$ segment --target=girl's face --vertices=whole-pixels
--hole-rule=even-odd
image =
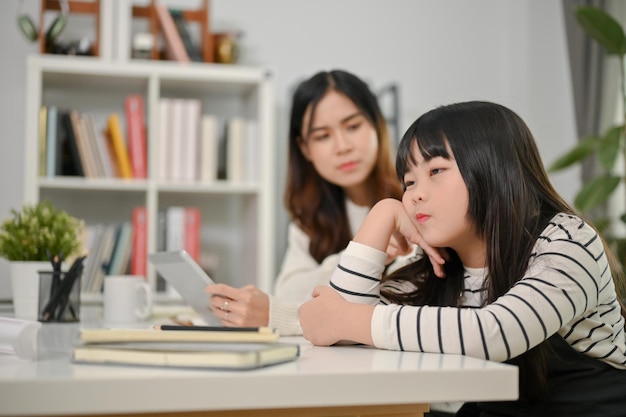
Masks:
[[[450,247],[457,252],[466,267],[484,267],[484,244],[475,232],[475,229],[468,218],[469,193],[450,148],[448,150],[451,159],[446,159],[442,157],[435,157],[429,160],[425,160],[414,142],[412,146],[412,151],[416,164],[410,166],[403,179],[405,190],[402,200],[403,206],[413,222],[427,243],[434,247]]]
[[[377,161],[378,149],[378,141],[376,132],[374,127],[351,100],[344,95],[334,90],[329,90],[319,102],[312,116],[310,106],[306,111],[303,120],[303,129],[300,147],[304,155],[312,164],[320,176],[329,182],[343,188],[350,199],[358,204],[365,205],[369,204],[369,197],[368,188],[365,182],[372,171]]]

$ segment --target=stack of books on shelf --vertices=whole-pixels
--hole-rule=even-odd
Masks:
[[[148,175],[147,140],[144,99],[141,95],[131,94],[125,98],[123,112],[109,114],[102,129],[98,128],[93,114],[75,109],[61,109],[54,105],[41,107],[39,130],[39,175],[43,177],[74,176],[97,178],[145,179]],[[185,98],[160,98],[159,103],[159,130],[154,138],[158,143],[157,179],[170,182],[211,183],[217,180],[254,183],[258,180],[260,151],[256,121],[237,116],[229,118],[223,122],[223,127],[215,115],[202,113],[201,100]]]
[[[198,99],[178,98],[161,98],[159,102],[158,167],[158,180],[169,181],[211,183],[217,180],[225,180],[235,182],[254,182],[258,179],[260,151],[256,121],[237,116],[227,119],[222,128],[217,116],[210,114],[202,114],[201,103]]]
[[[277,332],[266,327],[256,328],[236,328],[189,326],[162,326],[158,329],[82,329],[80,335],[80,343],[73,348],[72,361],[79,363],[131,365],[188,368],[247,370],[278,364],[295,360],[299,355],[299,346],[295,344],[281,343]]]
[[[121,275],[126,274],[146,276],[147,272],[147,212],[145,206],[138,206],[133,208],[130,220],[117,223],[87,225],[84,230],[83,245],[87,250],[88,254],[82,279],[82,293],[101,293],[104,277],[108,275]],[[201,240],[200,236],[201,220],[201,213],[199,208],[194,206],[173,206],[158,212],[157,239],[157,251],[173,251],[183,249],[187,251],[196,262],[200,262]],[[164,282],[160,276],[157,290],[166,290]]]
[[[105,129],[98,129],[93,114],[75,109],[62,109],[53,105],[41,107],[39,121],[39,175],[43,177],[68,176],[80,176],[90,178],[147,178],[147,147],[143,97],[139,95],[128,95],[124,102],[124,114],[126,125],[126,133],[123,131],[120,113],[112,113],[108,116]]]

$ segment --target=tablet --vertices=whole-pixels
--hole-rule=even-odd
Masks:
[[[206,286],[215,283],[190,255],[184,250],[179,251],[163,252],[156,252],[148,255],[149,260],[165,280],[170,285],[177,291],[185,302],[210,326],[222,326],[221,321],[218,317],[214,315],[209,303],[210,296],[204,291]]]

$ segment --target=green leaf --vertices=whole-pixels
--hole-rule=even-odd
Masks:
[[[616,126],[609,130],[604,137],[600,138],[598,145],[598,157],[599,161],[603,167],[610,171],[612,170],[619,154],[622,126]]]
[[[622,56],[626,54],[626,37],[620,24],[608,14],[602,10],[594,7],[581,6],[575,9],[575,14],[578,22],[588,35],[590,36],[606,49],[608,53]]]
[[[613,193],[618,186],[621,180],[619,176],[606,175],[606,176],[597,177],[586,184],[576,197],[574,202],[575,206],[583,212],[586,212],[599,204],[607,200],[609,196]]]
[[[554,172],[562,170],[584,159],[593,153],[596,149],[596,147],[599,143],[599,138],[595,137],[589,137],[583,139],[573,148],[565,154],[558,158],[548,169],[549,172]]]
[[[626,213],[625,213],[620,216],[620,220],[625,224],[626,224]]]

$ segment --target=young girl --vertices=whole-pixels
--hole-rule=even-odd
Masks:
[[[343,255],[331,278],[331,288],[316,288],[313,299],[300,308],[300,319],[305,338],[318,345],[330,345],[344,339],[388,349],[458,354],[514,363],[520,366],[520,400],[512,403],[481,403],[482,416],[623,416],[626,412],[626,345],[624,333],[625,314],[616,285],[625,283],[623,273],[597,233],[556,192],[551,185],[528,127],[514,112],[500,105],[483,102],[468,102],[441,107],[423,115],[408,129],[399,147],[396,167],[405,189],[402,202],[386,199],[375,205]],[[422,247],[427,254],[381,281],[387,243],[397,233]]]
[[[273,326],[283,335],[301,334],[297,313],[298,307],[311,297],[312,290],[319,285],[327,285],[331,274],[338,262],[338,254],[348,243],[374,203],[384,198],[400,199],[402,192],[394,170],[387,127],[376,98],[365,83],[353,74],[339,70],[319,72],[300,84],[293,95],[289,133],[289,156],[285,203],[291,218],[288,234],[288,247],[275,288],[275,296],[269,296],[253,286],[248,286],[238,289],[222,284],[207,286],[213,308],[226,326]],[[397,254],[407,252],[401,240],[398,246],[390,249],[389,261]]]

